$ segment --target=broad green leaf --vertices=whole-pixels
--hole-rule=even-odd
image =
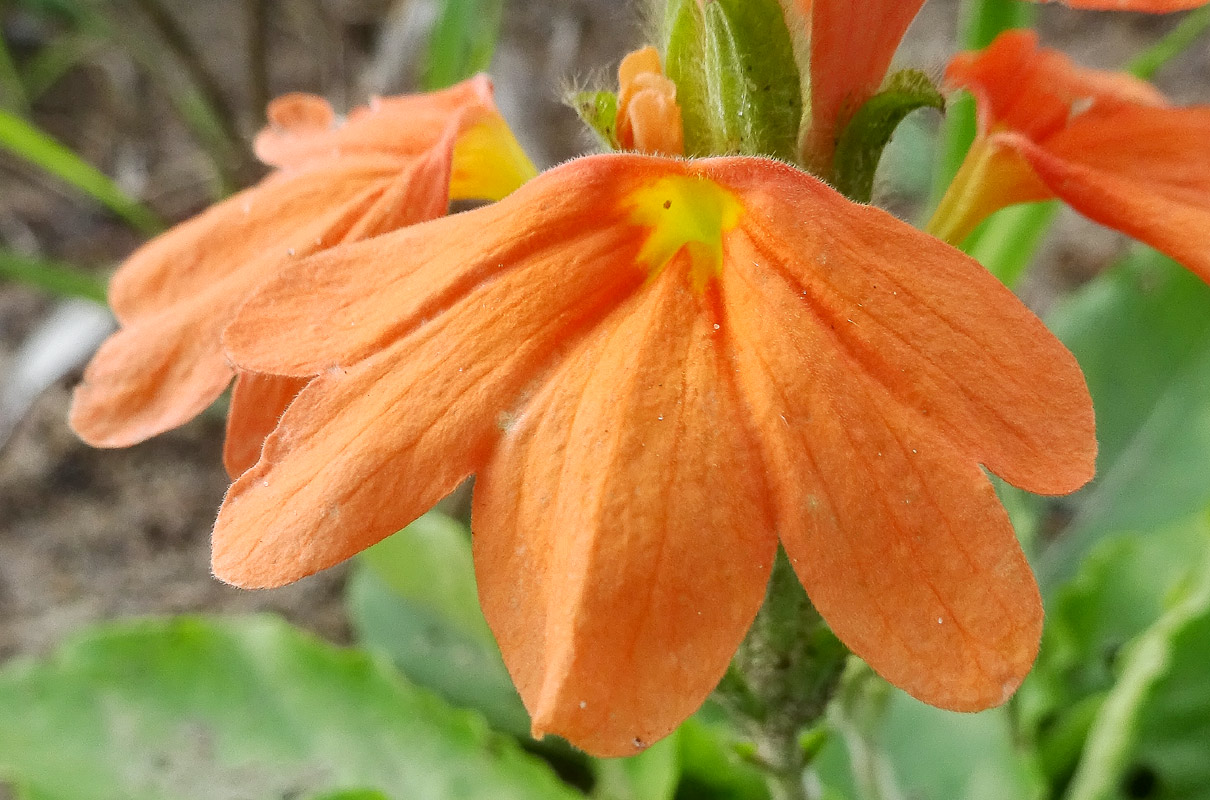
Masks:
[[[1016,746],[1008,713],[1003,707],[972,714],[965,714],[933,708],[896,691],[891,700],[881,733],[884,752],[906,796],[923,800],[1028,800],[1044,796],[1044,787],[1035,766]]]
[[[72,265],[24,256],[16,253],[0,250],[0,280],[10,280],[26,284],[61,296],[78,297],[104,304],[106,300],[106,284],[103,278]]]
[[[391,659],[409,680],[434,691],[454,705],[479,711],[495,727],[521,737],[529,735],[529,718],[509,677],[494,641],[469,634],[456,622],[429,606],[394,592],[376,572],[363,566],[356,571],[348,586],[347,603],[352,624],[362,645]]]
[[[0,110],[0,146],[12,153],[96,199],[141,232],[149,234],[155,233],[163,228],[163,223],[147,208],[127,195],[106,176],[44,132],[13,114]]]
[[[883,89],[871,98],[859,109],[840,136],[834,158],[836,188],[847,197],[857,202],[868,203],[871,198],[875,174],[884,149],[900,124],[909,113],[921,108],[933,108],[944,112],[945,100],[927,75],[917,70],[904,70],[894,74]]]
[[[1093,723],[1083,757],[1067,797],[1074,800],[1203,800],[1210,797],[1210,683],[1207,679],[1207,665],[1210,661],[1210,548],[1205,548],[1195,574],[1166,613],[1122,654],[1120,676]]]
[[[1170,528],[1103,540],[1084,561],[1076,578],[1063,586],[1052,601],[1038,663],[1016,697],[1022,726],[1035,741],[1044,771],[1054,786],[1064,786],[1070,779],[1084,747],[1085,738],[1120,670],[1119,658],[1124,649],[1163,614],[1202,558],[1210,541],[1210,519],[1203,512]]]
[[[769,800],[769,792],[762,774],[751,764],[740,758],[738,744],[723,711],[710,701],[699,712],[681,725],[676,734],[680,772],[680,782],[676,797],[697,800]]]
[[[464,525],[448,516],[435,511],[424,515],[403,530],[365,551],[360,557],[398,596],[414,602],[447,619],[467,635],[488,643],[494,640],[480,609],[474,573],[469,530]]]
[[[1178,265],[1154,252],[1140,249],[1123,265],[1102,276],[1049,316],[1050,326],[1076,356],[1085,372],[1096,410],[1099,447],[1097,477],[1086,489],[1062,502],[1075,516],[1060,537],[1044,552],[1037,566],[1044,593],[1075,573],[1081,559],[1100,538],[1117,532],[1152,529],[1182,519],[1210,503],[1210,474],[1206,469],[1210,438],[1210,288]]]
[[[566,101],[576,112],[579,117],[594,133],[602,145],[609,150],[617,150],[621,147],[618,141],[616,124],[618,109],[618,97],[613,91],[580,91],[569,95]]]
[[[488,68],[494,52],[502,16],[503,0],[442,0],[440,15],[429,37],[423,81],[424,88],[430,91],[445,88]]]
[[[192,618],[121,623],[96,629],[67,643],[49,660],[12,663],[0,673],[0,775],[15,786],[19,798],[42,800],[180,800],[241,797],[308,797],[356,790],[361,798],[371,789],[390,797],[438,800],[575,798],[545,767],[468,712],[454,710],[360,652],[332,647],[268,617],[221,621]]]
[[[692,156],[736,154],[772,156],[793,161],[802,114],[800,81],[790,35],[779,0],[720,0],[702,5],[696,0],[670,4],[665,63],[666,74],[676,83],[684,122],[686,153]]]
[[[624,758],[608,759],[592,759],[592,767],[596,780],[591,796],[597,800],[672,800],[676,792],[680,775],[679,733],[674,733],[653,745],[639,755]]]

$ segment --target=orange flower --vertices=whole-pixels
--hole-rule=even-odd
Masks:
[[[838,138],[861,106],[879,90],[898,45],[925,0],[795,0],[787,5],[793,26],[809,30],[809,56],[810,112],[806,134],[803,140],[803,161],[815,172],[826,177],[831,175],[833,157]],[[1058,0],[1074,8],[1151,12],[1169,12],[1205,5],[1207,0]]]
[[[125,447],[185,423],[217,399],[236,374],[222,350],[220,334],[250,290],[295,258],[445,214],[450,198],[499,199],[534,172],[492,104],[490,81],[481,76],[443,92],[378,100],[338,124],[328,103],[315,96],[296,94],[277,99],[269,108],[270,126],[256,138],[256,153],[265,163],[280,168],[261,182],[161,236],[137,251],[114,275],[109,298],[123,328],[102,346],[76,389],[70,423],[84,440],[98,446]],[[305,380],[240,373],[229,416],[225,463],[234,476],[256,461],[264,437]]]
[[[1004,33],[984,51],[957,55],[948,68],[947,80],[952,86],[967,88],[975,95],[979,110],[979,135],[929,227],[932,233],[957,244],[989,214],[1008,205],[1057,197],[1094,221],[1122,231],[1172,256],[1203,278],[1210,281],[1210,247],[1205,233],[1210,225],[1210,107],[1171,108],[1155,88],[1128,75],[1080,68],[1060,53],[1038,47],[1036,35],[1028,30]]]
[[[672,731],[716,686],[762,602],[779,540],[816,606],[840,638],[887,679],[936,706],[972,710],[999,704],[1020,684],[1036,654],[1043,616],[1038,591],[1005,513],[980,465],[1033,492],[1070,493],[1091,478],[1095,452],[1091,401],[1074,358],[1017,299],[969,257],[873,208],[853,204],[813,177],[777,161],[747,157],[686,161],[634,153],[584,157],[548,171],[497,204],[327,251],[287,267],[252,295],[224,336],[230,355],[241,369],[291,376],[314,376],[268,438],[260,462],[232,485],[215,525],[213,567],[218,577],[244,587],[278,586],[337,563],[405,526],[474,472],[474,559],[482,605],[538,734],[555,731],[595,755],[629,755]]]

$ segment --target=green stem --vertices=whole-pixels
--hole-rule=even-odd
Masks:
[[[764,768],[774,800],[809,800],[802,775],[809,759],[801,743],[802,732],[820,721],[839,680],[849,652],[829,630],[803,590],[785,554],[779,551],[763,606],[733,662],[731,671],[719,688],[718,697],[756,744],[756,760]]]
[[[7,251],[0,250],[0,281],[14,281],[44,290],[59,296],[84,298],[101,304],[105,304],[106,286],[103,278],[70,265],[38,259]]]

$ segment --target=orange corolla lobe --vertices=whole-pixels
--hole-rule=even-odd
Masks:
[[[947,83],[973,92],[979,107],[979,136],[929,228],[933,233],[953,243],[962,240],[987,214],[1014,203],[1059,198],[1089,218],[1129,234],[1175,258],[1204,279],[1210,280],[1210,251],[1205,233],[1210,225],[1210,107],[1172,108],[1155,88],[1128,75],[1081,68],[1071,63],[1063,54],[1039,47],[1033,31],[1012,31],[1001,35],[986,50],[958,55],[947,69]]]
[[[471,473],[478,473],[473,516],[475,563],[482,606],[538,733],[555,732],[596,755],[629,755],[672,731],[715,687],[761,604],[779,539],[820,612],[843,641],[888,679],[935,706],[974,711],[1002,702],[1028,671],[1037,649],[1043,614],[1035,582],[982,466],[1031,492],[1067,493],[1091,479],[1096,448],[1090,399],[1075,359],[1017,299],[973,260],[876,209],[852,204],[819,181],[785,164],[753,157],[685,161],[617,153],[580,159],[543,174],[500,203],[329,251],[290,266],[253,294],[225,335],[231,358],[243,370],[288,375],[315,375],[267,439],[261,460],[229,490],[214,531],[214,574],[239,586],[277,586],[330,566],[407,525]]]
[[[491,102],[491,82],[481,76],[441,93],[381,100],[370,108],[356,110],[340,125],[325,100],[309,95],[288,95],[269,106],[270,126],[257,137],[256,152],[265,162],[280,168],[262,181],[153,240],[130,257],[110,282],[110,302],[123,328],[102,346],[88,367],[74,398],[70,422],[82,438],[97,446],[125,447],[185,423],[219,397],[236,373],[221,348],[221,332],[251,290],[285,264],[343,242],[354,241],[445,214],[450,197],[497,197],[533,174]],[[249,380],[233,398],[226,463],[232,470],[256,460],[261,441],[233,442],[229,436],[265,433],[298,389],[296,381],[275,385],[265,376]],[[493,160],[492,171],[473,181],[464,161],[480,165]]]

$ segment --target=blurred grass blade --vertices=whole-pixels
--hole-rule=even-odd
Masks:
[[[1128,71],[1145,80],[1151,80],[1159,69],[1193,45],[1210,27],[1210,6],[1206,6],[1189,13],[1175,29],[1157,43],[1134,58],[1126,67]]]
[[[21,78],[4,38],[0,35],[0,106],[21,115],[27,114],[29,110],[28,96]]]
[[[165,227],[154,213],[127,195],[106,176],[63,145],[39,129],[11,113],[0,111],[0,146],[96,199],[141,232],[150,235],[158,232]]]
[[[101,49],[101,43],[94,37],[84,34],[64,34],[57,37],[43,46],[24,63],[21,73],[25,90],[30,102],[35,102],[58,81],[72,69],[91,58]]]
[[[68,264],[24,256],[16,253],[0,250],[0,280],[11,280],[35,287],[63,297],[76,297],[91,300],[102,304],[106,303],[106,284],[104,280],[93,274]]]
[[[440,15],[430,35],[423,80],[425,90],[432,91],[447,87],[488,68],[494,52],[502,16],[503,0],[443,0]]]

